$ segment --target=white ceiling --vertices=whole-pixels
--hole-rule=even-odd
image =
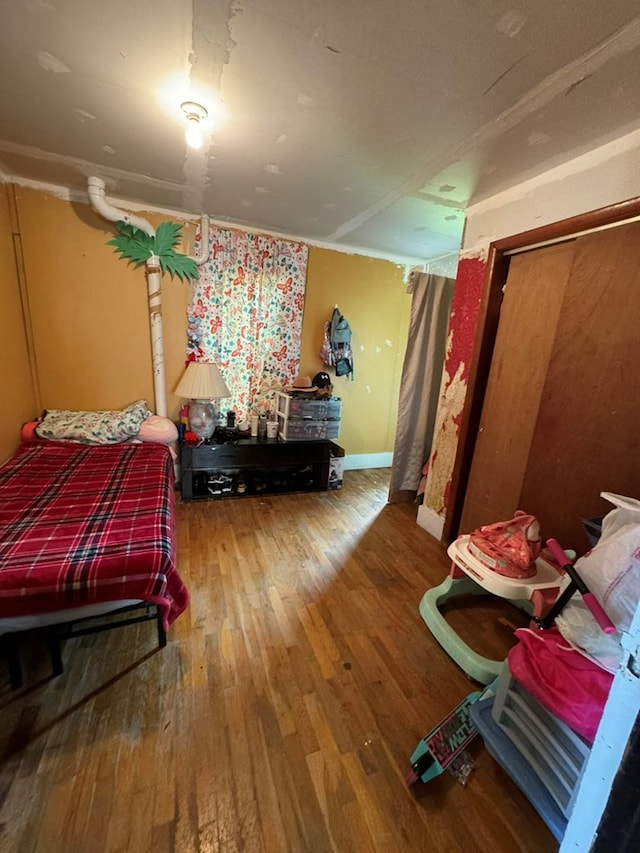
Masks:
[[[5,175],[82,189],[91,173],[105,178],[110,196],[192,213],[206,213],[215,219],[397,257],[431,260],[458,250],[467,205],[640,125],[640,20],[637,0],[360,0],[3,0],[0,33],[0,168]],[[211,108],[221,98],[227,118],[198,152],[186,147],[180,101],[193,98]]]

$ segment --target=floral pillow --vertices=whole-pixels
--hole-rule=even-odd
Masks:
[[[37,436],[51,440],[73,441],[86,444],[109,444],[123,442],[137,435],[144,420],[150,415],[146,401],[140,400],[122,410],[100,411],[90,411],[48,410],[36,429]]]

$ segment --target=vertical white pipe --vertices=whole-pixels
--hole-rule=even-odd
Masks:
[[[146,262],[146,271],[148,295],[148,303],[152,356],[155,412],[159,415],[166,417],[167,413],[161,297],[161,270],[157,256],[152,256]],[[125,221],[144,231],[151,236],[155,236],[155,229],[147,220],[128,213],[108,203],[105,198],[105,182],[96,177],[89,177],[88,182],[88,193],[92,207],[101,215],[109,221]]]
[[[207,216],[201,216],[200,227],[200,251],[192,257],[198,267],[202,265],[209,259],[209,220]]]
[[[152,356],[155,405],[155,413],[166,418],[167,412],[163,335],[161,295],[161,271],[159,260],[155,255],[146,261],[146,272],[148,295],[148,301]]]
[[[148,295],[148,302],[153,372],[155,409],[156,414],[166,417],[167,411],[161,295],[161,268],[157,257],[153,256],[146,261],[146,272]],[[144,231],[151,236],[155,236],[155,229],[147,220],[128,213],[106,202],[104,180],[92,176],[88,180],[88,192],[91,204],[96,211],[109,221],[122,221],[127,222]],[[198,266],[206,262],[209,255],[209,220],[204,215],[201,219],[201,238],[199,255],[193,258]]]

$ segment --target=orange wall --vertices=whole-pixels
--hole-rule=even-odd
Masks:
[[[341,433],[339,441],[348,454],[372,454],[392,451],[395,434],[400,378],[408,331],[411,297],[405,293],[402,268],[388,261],[310,247],[302,337],[301,372],[312,376],[320,370],[326,370],[318,355],[322,343],[323,325],[331,316],[335,303],[351,325],[355,379],[336,377],[332,370],[327,371],[333,377],[334,394],[343,398]]]
[[[43,408],[116,409],[142,397],[153,407],[153,388],[145,277],[142,268],[134,269],[118,258],[106,242],[114,233],[111,227],[86,204],[70,203],[37,190],[15,187]],[[318,356],[324,324],[337,302],[354,330],[355,382],[341,378],[335,380],[335,393],[343,398],[343,420],[340,442],[349,455],[388,452],[393,449],[399,381],[408,327],[410,297],[405,294],[401,268],[391,262],[310,247],[300,371],[312,375],[324,368]],[[163,316],[169,415],[175,417],[181,402],[170,393],[180,378],[184,366],[189,286],[163,277]],[[157,225],[166,215],[141,214]],[[195,227],[190,223],[185,230],[192,236]]]
[[[14,233],[17,229],[12,221],[10,204],[12,186],[0,183],[0,402],[0,461],[4,460],[18,447],[21,423],[34,418],[38,414],[36,396],[31,372],[27,339],[27,321],[24,315],[14,247]]]

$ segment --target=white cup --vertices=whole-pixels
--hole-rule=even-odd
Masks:
[[[250,433],[252,437],[256,437],[258,434],[258,428],[259,420],[258,415],[252,415],[250,419]]]
[[[278,425],[277,421],[267,421],[266,427],[267,429],[267,438],[272,439],[277,438],[278,432]]]

